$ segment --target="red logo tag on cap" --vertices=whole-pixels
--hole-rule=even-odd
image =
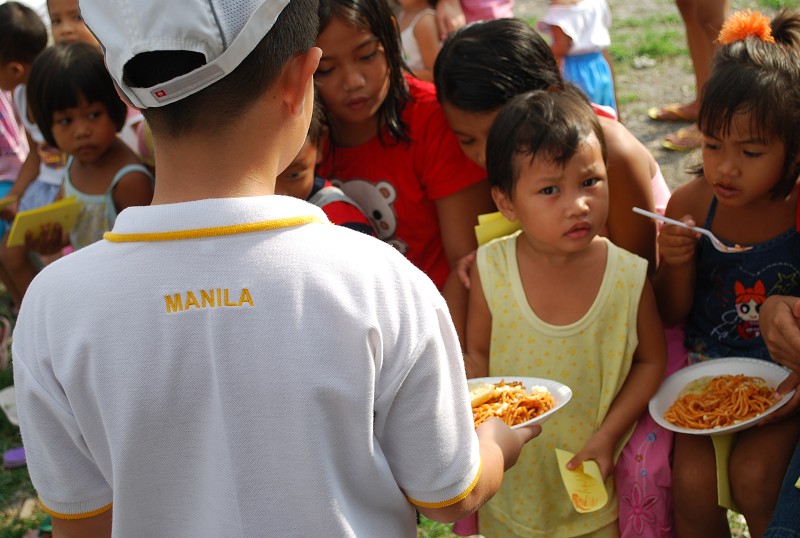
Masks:
[[[153,92],[154,97],[158,99],[162,99],[166,97],[167,97],[167,93],[165,89],[160,89]]]

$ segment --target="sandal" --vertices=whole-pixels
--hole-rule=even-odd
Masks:
[[[686,151],[701,147],[703,141],[703,137],[695,124],[688,127],[679,129],[676,132],[666,136],[662,144],[664,148],[675,151]]]
[[[659,107],[653,107],[648,110],[647,116],[656,121],[683,121],[692,122],[697,120],[697,112],[687,112],[688,105],[674,103]]]

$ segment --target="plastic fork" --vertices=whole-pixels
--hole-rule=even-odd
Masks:
[[[662,215],[645,210],[634,206],[632,210],[636,213],[671,224],[686,228],[704,235],[708,237],[715,249],[721,252],[728,253],[737,253],[751,250],[753,246],[728,246],[719,239],[709,230],[698,226],[691,226],[681,221],[669,218]]]

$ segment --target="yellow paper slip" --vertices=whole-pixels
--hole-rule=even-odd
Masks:
[[[519,221],[510,221],[503,216],[499,211],[494,213],[478,215],[478,224],[475,228],[475,232],[478,244],[480,246],[496,238],[511,234],[520,229]]]
[[[735,502],[731,493],[729,475],[729,461],[731,452],[735,443],[736,433],[728,433],[730,434],[711,435],[715,452],[718,496],[718,505],[736,512],[740,512]]]
[[[592,460],[586,460],[577,468],[573,470],[567,470],[566,465],[575,455],[570,452],[557,448],[555,449],[558,466],[567,493],[576,511],[580,513],[586,513],[598,510],[605,506],[608,501],[608,495],[598,464]]]
[[[50,223],[60,223],[63,233],[69,233],[73,228],[76,222],[83,203],[71,197],[59,200],[48,205],[17,213],[8,237],[7,247],[24,246],[26,233],[30,231],[34,237],[38,237],[42,225]]]

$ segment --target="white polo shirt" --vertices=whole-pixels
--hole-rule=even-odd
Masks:
[[[83,517],[101,512],[113,502],[113,536],[415,536],[414,509],[405,496],[430,505],[447,504],[473,486],[480,464],[460,350],[445,302],[429,279],[390,246],[363,234],[328,224],[321,209],[293,198],[269,196],[130,208],[122,212],[107,239],[56,261],[39,274],[27,292],[14,335],[14,369],[21,428],[32,480],[46,509],[55,515]]]

